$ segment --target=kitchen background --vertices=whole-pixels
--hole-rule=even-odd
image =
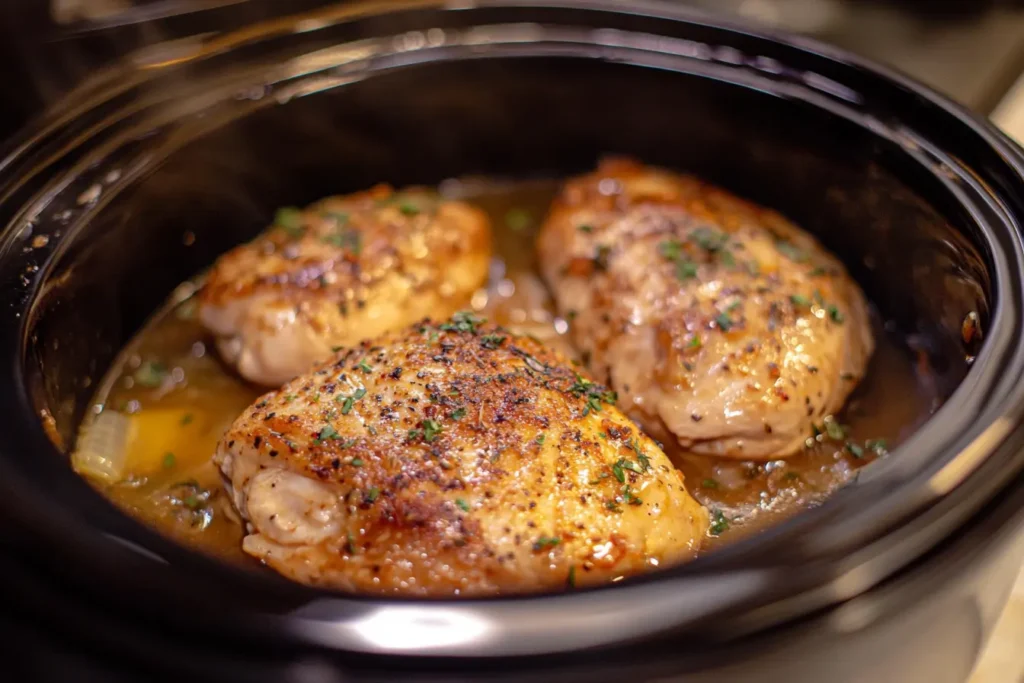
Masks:
[[[992,119],[1019,140],[1024,141],[1024,0],[691,0],[682,2],[697,11],[730,15],[777,30],[793,31],[818,38],[887,64],[892,65]],[[323,0],[28,0],[4,0],[0,5],[0,63],[4,64],[0,81],[0,138],[6,138],[70,87],[85,81],[90,73],[107,61],[151,43],[238,26],[269,16],[297,12],[324,4]],[[1024,571],[971,683],[1024,683]]]

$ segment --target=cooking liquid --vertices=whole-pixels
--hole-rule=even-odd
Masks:
[[[188,282],[128,345],[95,398],[98,411],[118,411],[128,417],[125,468],[117,483],[91,479],[102,492],[130,514],[177,541],[225,559],[255,563],[241,551],[242,528],[227,499],[211,457],[223,432],[264,390],[240,379],[218,359],[210,337],[196,320],[194,300],[187,296],[194,287]],[[683,472],[688,490],[712,511],[712,526],[704,551],[775,523],[822,501],[878,455],[870,448],[859,454],[823,434],[801,453],[783,460],[748,462],[669,452]],[[538,275],[533,244],[538,227],[558,187],[558,181],[497,182],[466,180],[442,183],[443,195],[473,202],[489,213],[494,226],[495,252],[488,288],[477,292],[466,305],[515,331],[533,335],[575,358],[570,342],[570,322],[554,315],[552,301]],[[838,419],[853,444],[884,438],[889,451],[913,431],[937,407],[937,399],[917,374],[917,367],[899,339],[884,331],[878,319],[873,322],[877,346],[866,376]]]

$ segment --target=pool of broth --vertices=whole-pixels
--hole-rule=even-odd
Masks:
[[[118,411],[129,419],[125,472],[117,483],[92,480],[101,491],[130,514],[184,544],[227,559],[254,562],[241,552],[242,531],[210,458],[228,425],[265,390],[245,382],[218,360],[209,336],[195,318],[192,283],[186,283],[125,349],[96,398],[97,411]],[[714,523],[704,550],[762,528],[821,501],[878,455],[870,449],[856,455],[823,434],[801,453],[784,460],[748,462],[669,452],[684,474],[688,490],[712,511]],[[534,236],[558,185],[557,181],[498,182],[469,179],[442,183],[442,195],[474,202],[493,218],[496,251],[488,287],[475,293],[467,305],[518,332],[531,334],[574,357],[569,341],[569,322],[553,314],[552,302],[535,269]],[[902,341],[884,330],[877,318],[874,322],[877,347],[866,376],[838,420],[853,443],[884,438],[890,450],[926,419],[938,403]]]

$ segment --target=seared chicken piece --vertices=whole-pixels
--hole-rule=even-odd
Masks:
[[[486,281],[491,251],[489,220],[481,211],[462,202],[444,201],[424,190],[412,189],[396,193],[383,185],[366,192],[323,200],[302,211],[293,208],[279,210],[273,226],[254,242],[238,247],[217,260],[199,297],[201,321],[217,336],[220,353],[247,380],[274,387],[309,369],[313,363],[329,356],[333,348],[351,344],[412,323],[427,314],[445,318],[464,306],[473,292]]]
[[[696,453],[751,459],[783,457],[798,451],[822,419],[838,410],[863,374],[873,348],[866,299],[840,263],[816,241],[775,212],[760,208],[699,180],[623,160],[604,161],[596,172],[568,181],[544,225],[538,244],[543,273],[561,313],[571,319],[573,339],[597,378],[609,383],[621,396],[620,406],[655,438]]]
[[[708,528],[708,513],[684,490],[683,479],[661,450],[614,406],[614,393],[575,372],[562,355],[462,312],[445,324],[424,323],[345,349],[311,372],[260,398],[225,434],[214,458],[247,529],[242,549],[286,576],[305,583],[352,591],[425,596],[506,594],[596,584],[691,558]]]

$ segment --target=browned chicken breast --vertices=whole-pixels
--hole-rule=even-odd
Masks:
[[[572,320],[573,339],[594,373],[620,393],[620,405],[656,438],[698,453],[741,458],[779,458],[796,452],[827,415],[839,410],[865,371],[873,346],[865,297],[837,259],[779,214],[753,205],[699,180],[623,160],[604,161],[596,172],[568,181],[547,219],[538,242],[542,270],[561,313]]]
[[[367,192],[325,199],[305,210],[281,209],[273,226],[254,242],[238,247],[217,260],[200,295],[199,319],[217,336],[220,353],[248,380],[274,387],[307,370],[316,361],[326,358],[334,347],[351,344],[409,324],[428,314],[445,318],[463,306],[475,290],[486,281],[491,251],[490,225],[484,213],[466,203],[441,200],[425,190],[411,189],[398,193],[383,185]]]
[[[517,593],[600,583],[692,557],[709,527],[707,512],[684,490],[683,479],[661,450],[614,406],[615,394],[574,371],[565,358],[535,342],[461,313],[445,324],[427,322],[345,349],[309,373],[260,398],[225,434],[214,458],[248,530],[242,548],[286,576],[305,583],[353,591],[413,595],[477,595]]]

